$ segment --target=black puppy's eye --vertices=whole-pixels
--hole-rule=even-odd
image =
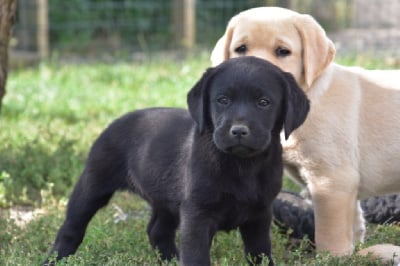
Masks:
[[[269,106],[270,104],[270,100],[266,98],[261,98],[260,100],[259,98],[258,105],[258,106],[264,108]]]
[[[225,96],[221,96],[217,98],[217,102],[222,105],[228,105],[230,102],[229,98]]]
[[[235,52],[239,54],[245,54],[247,51],[247,46],[245,45],[241,45],[235,49]]]
[[[291,51],[288,49],[284,47],[280,47],[282,46],[278,47],[275,51],[276,55],[279,57],[285,57],[291,55]]]

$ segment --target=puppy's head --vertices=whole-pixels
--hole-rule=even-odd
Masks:
[[[212,52],[211,60],[214,67],[227,59],[246,55],[255,56],[265,59],[278,66],[283,70],[292,74],[298,83],[305,89],[309,88],[312,84],[325,70],[334,58],[335,50],[333,43],[328,39],[323,29],[311,16],[302,14],[286,9],[275,7],[261,7],[247,10],[240,13],[232,18],[228,24],[225,33],[218,41]]]
[[[189,111],[197,125],[200,134],[207,133],[212,134],[214,143],[221,151],[243,157],[250,157],[263,152],[269,147],[272,136],[279,137],[280,132],[284,127],[286,139],[290,133],[304,122],[309,109],[309,101],[299,87],[291,74],[286,73],[267,61],[253,57],[240,57],[225,62],[216,67],[208,69],[188,94],[188,103]]]

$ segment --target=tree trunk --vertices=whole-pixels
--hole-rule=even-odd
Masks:
[[[8,63],[8,53],[9,41],[11,36],[11,32],[15,19],[16,4],[16,0],[0,0],[0,110],[1,112],[2,101],[6,91],[6,86]]]

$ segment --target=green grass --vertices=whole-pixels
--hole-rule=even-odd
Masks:
[[[58,62],[43,63],[36,68],[22,69],[10,72],[8,89],[0,120],[0,265],[38,265],[44,258],[63,219],[68,196],[82,169],[89,147],[98,134],[114,119],[131,110],[153,106],[186,106],[186,94],[209,64],[207,54],[182,60],[173,60],[169,58],[154,58],[150,61],[130,62],[119,62],[112,64],[62,64]],[[150,247],[145,231],[149,210],[145,202],[133,195],[119,192],[108,206],[99,212],[91,222],[84,241],[76,254],[59,265],[157,265],[157,255]],[[274,226],[272,230],[274,255],[277,265],[380,265],[367,258],[356,257],[332,258],[326,254],[308,253],[309,245],[307,239],[296,245],[291,244]],[[214,265],[246,265],[242,252],[242,242],[237,231],[229,233],[219,233],[213,241],[211,253]],[[400,226],[375,226],[369,225],[366,246],[385,242],[400,245]],[[28,209],[39,209],[43,212],[25,226],[19,226],[9,217],[16,207]],[[347,64],[363,62],[370,67],[377,65],[377,61],[357,57],[339,59]],[[115,223],[116,205],[129,214],[127,220]],[[285,188],[298,189],[285,178]]]

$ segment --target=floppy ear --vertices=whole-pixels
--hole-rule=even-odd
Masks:
[[[325,32],[315,19],[308,15],[300,14],[295,20],[295,25],[301,37],[303,50],[303,62],[305,81],[309,88],[315,80],[317,78],[321,75],[333,60],[335,55],[335,47],[331,40],[327,37]]]
[[[218,65],[229,58],[229,49],[232,39],[235,21],[234,17],[233,17],[228,24],[226,30],[224,34],[217,42],[211,54],[210,60],[211,59],[212,66],[216,66]]]
[[[213,72],[214,68],[208,68],[204,73],[200,79],[192,88],[188,93],[187,97],[187,101],[189,112],[191,116],[197,125],[200,134],[203,133],[206,126],[210,120],[209,116],[208,91],[208,82]]]
[[[284,123],[285,139],[287,140],[290,134],[304,122],[306,118],[310,108],[310,104],[308,99],[304,92],[299,86],[292,75],[292,74],[286,72],[284,73],[285,77],[286,88],[285,109]]]

